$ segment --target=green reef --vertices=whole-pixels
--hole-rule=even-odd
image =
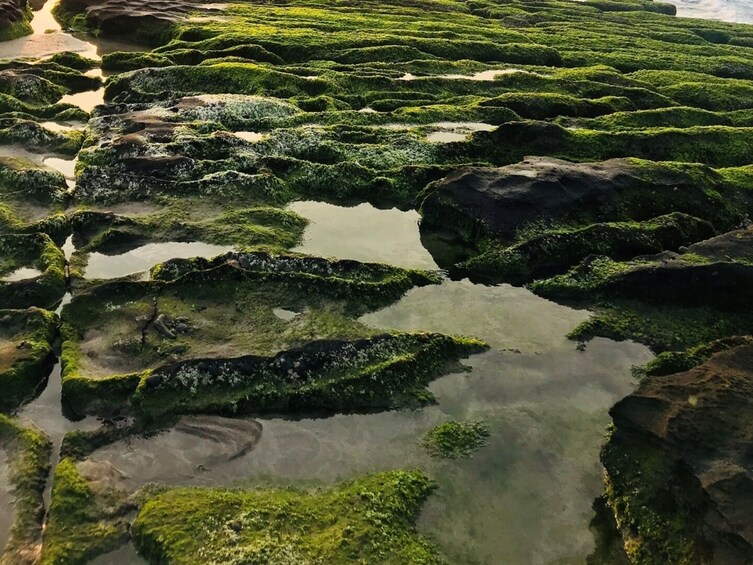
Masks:
[[[54,361],[53,342],[57,332],[57,316],[51,312],[35,308],[24,310],[0,310],[0,381],[3,393],[0,403],[0,412],[12,412],[23,402],[31,398],[34,393],[48,375]]]
[[[750,473],[741,471],[750,425],[738,415],[749,409],[753,287],[753,26],[676,17],[675,5],[647,0],[382,0],[207,3],[129,0],[60,0],[53,12],[64,28],[90,38],[139,41],[142,50],[108,51],[97,62],[68,51],[42,59],[0,60],[0,434],[15,495],[13,532],[0,563],[82,564],[130,543],[149,563],[441,563],[441,551],[416,533],[417,514],[436,486],[423,472],[398,469],[320,488],[124,487],[127,478],[89,457],[99,448],[172,430],[183,417],[307,417],[421,408],[437,401],[428,385],[488,346],[478,339],[437,333],[374,330],[358,318],[394,304],[414,288],[443,283],[445,273],[299,254],[308,221],[287,206],[301,200],[419,211],[421,240],[449,278],[525,286],[539,296],[592,312],[568,337],[581,343],[597,337],[643,342],[658,356],[638,369],[639,389],[611,410],[614,423],[601,456],[606,471],[605,496],[595,505],[597,542],[610,545],[588,562],[671,563],[743,562],[753,559],[749,522]],[[46,381],[59,356],[62,396],[70,416],[102,418],[100,429],[79,429],[65,435],[59,464],[47,437],[15,416]],[[417,442],[440,465],[457,465],[483,447],[491,432],[484,422],[446,421]],[[204,257],[156,259],[147,270],[109,279],[87,274],[96,259],[117,264],[148,247],[190,243],[221,247]],[[11,0],[0,5],[0,41],[31,34],[31,7]],[[71,95],[103,91],[105,100],[89,113],[70,101]],[[52,493],[46,516],[42,493],[49,479]]]
[[[35,429],[24,427],[14,420],[4,415],[0,415],[0,452],[4,453],[10,468],[10,484],[14,493],[13,512],[13,523],[8,542],[0,560],[3,564],[34,563],[38,558],[42,545],[42,530],[45,511],[43,500],[43,493],[50,468],[51,442],[43,433]]]
[[[434,546],[416,534],[414,524],[421,505],[434,489],[432,481],[419,471],[395,471],[368,476],[330,488],[310,492],[290,489],[245,491],[224,489],[168,488],[148,495],[133,525],[133,541],[140,552],[154,562],[200,563],[296,562],[301,563],[378,561],[384,563],[443,563]]]
[[[469,458],[477,450],[484,446],[490,434],[489,426],[482,422],[464,422],[448,421],[429,430],[422,438],[422,445],[432,457],[437,457],[450,459],[461,458]]]

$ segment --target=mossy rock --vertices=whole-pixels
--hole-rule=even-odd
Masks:
[[[415,532],[415,521],[422,504],[434,489],[434,485],[423,473],[416,471],[391,471],[361,478],[329,488],[311,492],[289,489],[229,490],[225,489],[171,488],[147,498],[133,525],[133,540],[139,552],[153,561],[185,564],[204,563],[210,560],[232,563],[264,561],[297,562],[329,562],[438,563],[444,562],[434,547]]]

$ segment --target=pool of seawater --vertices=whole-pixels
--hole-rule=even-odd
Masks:
[[[96,451],[87,464],[113,466],[123,474],[125,485],[132,489],[148,482],[205,485],[324,484],[372,471],[411,467],[423,468],[440,486],[426,505],[419,522],[420,531],[434,540],[454,563],[527,563],[582,562],[594,546],[588,525],[592,516],[591,503],[602,491],[599,451],[609,419],[608,408],[632,390],[630,368],[652,358],[647,348],[634,343],[595,339],[582,352],[563,336],[589,314],[561,306],[509,285],[481,286],[465,281],[446,281],[439,285],[414,289],[393,305],[362,317],[360,321],[377,328],[433,331],[477,336],[489,342],[491,350],[466,360],[469,370],[446,375],[429,385],[438,403],[421,410],[299,419],[264,418],[237,421],[213,417],[184,418],[178,427],[153,437],[132,439]],[[306,251],[376,261],[393,257],[389,245],[399,243],[396,235],[382,239],[364,227],[400,224],[394,211],[366,207],[347,220],[350,209],[324,204],[325,217],[338,217],[339,236],[319,231],[314,221],[307,230]],[[490,442],[469,460],[432,460],[418,444],[425,431],[448,419],[485,421],[491,428]],[[409,216],[413,232],[405,238],[403,259],[417,252],[416,219]],[[362,240],[370,240],[374,253],[363,250]],[[303,202],[302,214],[319,207]],[[383,241],[387,250],[379,249],[378,242]]]
[[[187,258],[200,257],[211,258],[233,250],[232,246],[224,246],[209,244],[201,242],[164,242],[160,243],[150,243],[124,253],[115,255],[108,255],[101,253],[90,253],[85,271],[85,277],[91,279],[110,279],[147,271],[156,264],[175,258]]]
[[[427,250],[422,246],[418,230],[419,214],[415,211],[401,211],[397,209],[379,210],[367,202],[350,208],[316,201],[300,201],[289,204],[288,209],[308,219],[310,223],[306,230],[303,243],[293,250],[314,255],[386,263],[407,268],[438,269],[436,264]]]
[[[34,268],[28,267],[22,267],[17,269],[5,276],[0,278],[1,281],[8,282],[13,282],[31,279],[35,278],[44,274],[39,270]]]
[[[146,48],[132,43],[117,41],[96,39],[78,34],[72,34],[64,31],[52,15],[52,11],[58,0],[47,0],[41,8],[35,11],[31,24],[33,31],[31,35],[0,43],[0,58],[6,59],[25,58],[43,58],[51,56],[58,52],[71,51],[93,59],[100,59],[103,54],[115,51],[127,51],[142,50]]]

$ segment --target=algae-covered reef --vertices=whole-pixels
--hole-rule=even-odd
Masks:
[[[66,28],[107,38],[136,38],[154,50],[107,52],[99,62],[61,52],[47,59],[0,61],[0,371],[3,412],[16,412],[37,393],[50,372],[60,340],[61,393],[71,413],[105,418],[102,428],[69,433],[54,471],[44,539],[42,493],[51,449],[44,435],[4,416],[0,426],[17,493],[14,530],[3,562],[81,563],[116,549],[131,539],[142,556],[154,563],[329,562],[441,563],[440,551],[414,531],[417,514],[434,485],[422,472],[398,471],[366,476],[320,490],[150,487],[134,493],[118,470],[87,457],[100,446],[174,426],[181,416],[236,418],[270,414],[299,417],[419,408],[436,401],[427,385],[487,346],[480,340],[437,333],[374,330],[358,318],[393,304],[414,288],[441,283],[445,274],[297,254],[308,221],[285,207],[302,199],[420,211],[422,237],[438,264],[453,277],[526,285],[540,296],[590,309],[594,315],[570,333],[580,342],[599,336],[644,342],[661,355],[641,371],[640,389],[613,409],[615,427],[602,454],[608,482],[600,513],[608,516],[619,552],[632,563],[750,561],[749,459],[746,454],[753,287],[753,27],[675,17],[674,5],[644,0],[476,0],[229,3],[122,0],[60,0],[54,12]],[[447,421],[427,433],[424,446],[440,459],[469,457],[490,435],[482,422]],[[29,7],[8,0],[0,3],[0,40],[31,32]],[[151,249],[202,243],[205,257],[148,259]],[[117,265],[132,251],[149,263],[114,275],[93,264]],[[89,90],[105,96],[90,114],[70,101]]]
[[[0,402],[0,411],[5,412],[13,411],[24,401],[29,399],[48,375],[54,361],[53,344],[57,327],[57,317],[51,312],[35,308],[24,310],[0,310],[0,383],[3,393]]]
[[[751,478],[745,453],[751,442],[750,422],[752,349],[749,345],[740,345],[713,355],[708,361],[688,371],[645,379],[636,392],[617,404],[612,410],[615,426],[602,453],[607,479],[607,501],[614,514],[630,560],[638,563],[693,562],[744,563],[753,558],[753,549],[749,519],[751,507]]]
[[[38,430],[25,427],[5,415],[0,415],[0,449],[7,458],[7,463],[10,468],[10,485],[14,491],[13,516],[13,523],[8,541],[0,561],[4,564],[29,564],[38,562],[42,544],[42,529],[45,509],[42,495],[50,466],[49,462],[52,449],[51,443],[45,435]]]
[[[416,534],[414,524],[421,505],[435,487],[423,473],[415,471],[397,471],[373,475],[318,491],[278,490],[237,491],[224,489],[177,488],[148,495],[133,525],[133,540],[140,552],[154,562],[203,563],[294,562],[298,563],[379,561],[385,563],[443,563],[434,546]]]
[[[100,284],[80,292],[63,311],[63,393],[77,411],[106,414],[131,412],[146,418],[172,412],[222,411],[231,413],[370,410],[426,402],[432,398],[422,388],[452,361],[485,348],[482,342],[433,334],[378,335],[354,319],[362,313],[390,303],[413,286],[436,282],[434,275],[381,265],[259,253],[237,253],[211,260],[176,260],[154,267],[152,282],[117,282]]]

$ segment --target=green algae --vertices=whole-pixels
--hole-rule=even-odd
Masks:
[[[448,421],[433,428],[424,435],[421,442],[423,446],[432,457],[452,459],[471,457],[474,452],[484,446],[490,434],[488,425],[482,422],[464,422]]]
[[[425,186],[464,164],[504,165],[534,153],[587,162],[621,156],[703,163],[718,169],[677,163],[645,164],[642,180],[646,184],[665,167],[685,170],[703,189],[689,192],[637,192],[621,201],[615,217],[572,217],[561,225],[527,226],[511,242],[482,237],[471,242],[482,252],[461,267],[479,274],[527,282],[539,276],[562,275],[533,285],[538,292],[599,307],[594,318],[573,332],[578,340],[600,335],[644,341],[656,349],[681,349],[735,333],[750,333],[749,315],[700,304],[657,305],[672,289],[651,290],[646,298],[614,291],[612,281],[647,263],[630,261],[636,255],[674,250],[741,225],[749,215],[750,96],[753,58],[743,46],[753,45],[753,35],[746,26],[675,19],[671,5],[640,1],[409,2],[337,4],[300,0],[288,5],[232,5],[221,20],[186,20],[174,25],[145,26],[136,34],[160,46],[154,53],[106,55],[102,67],[126,72],[110,80],[105,96],[118,104],[99,111],[86,133],[51,134],[36,123],[43,118],[60,120],[69,109],[55,103],[63,91],[86,86],[74,73],[49,67],[41,71],[34,96],[0,98],[0,140],[73,154],[84,143],[77,172],[76,203],[95,208],[138,201],[160,209],[145,216],[74,211],[71,218],[33,219],[17,201],[3,200],[0,225],[4,231],[60,234],[72,226],[80,249],[71,266],[76,299],[63,313],[64,392],[81,412],[162,416],[162,412],[380,409],[430,399],[423,388],[440,362],[478,349],[481,344],[432,334],[376,336],[352,320],[361,312],[391,302],[414,284],[432,282],[430,275],[361,269],[356,275],[266,272],[238,273],[236,254],[213,260],[173,261],[152,270],[153,282],[92,285],[80,277],[87,252],[125,249],[150,241],[196,240],[235,245],[240,251],[282,252],[298,242],[305,223],[279,208],[298,197],[416,208]],[[173,562],[231,561],[237,559],[416,562],[439,560],[432,548],[392,536],[376,538],[358,528],[356,543],[333,544],[352,535],[289,538],[286,528],[221,518],[215,533],[197,541],[182,509],[194,510],[202,528],[221,504],[257,504],[240,493],[180,489],[156,495],[139,517],[134,535],[144,554]],[[380,338],[400,343],[386,355],[369,357],[352,372],[325,371],[325,386],[292,391],[280,376],[248,370],[249,382],[235,390],[208,380],[225,366],[231,374],[254,356],[266,358],[335,340],[375,343]],[[91,501],[97,497],[68,460],[60,468],[57,510],[51,518],[49,562],[82,560],[116,545],[122,530],[111,526],[115,518]],[[638,509],[630,518],[641,532],[673,540],[659,555],[680,560],[689,557],[677,541],[687,524],[663,523]],[[428,143],[433,124],[444,121],[483,122],[501,128],[446,145]],[[190,98],[209,93],[259,97],[223,106],[204,107]],[[57,10],[69,27],[117,34],[84,15]],[[64,201],[59,178],[48,177],[38,198],[53,208]],[[162,114],[156,128],[122,115],[133,109]],[[361,386],[375,375],[396,385],[388,391]],[[52,62],[83,71],[90,64],[62,55]],[[195,378],[174,389],[167,382],[189,369]],[[274,306],[296,312],[292,323],[275,318]],[[684,262],[705,267],[709,259],[684,252]],[[573,273],[565,273],[591,254],[605,255]],[[95,330],[104,328],[105,348],[79,349],[103,336]],[[233,133],[258,132],[262,139],[250,142]],[[692,350],[676,363],[694,362],[702,352]],[[14,191],[16,172],[0,179]],[[473,76],[502,70],[488,81]],[[661,473],[639,469],[652,481]],[[209,349],[229,342],[230,352]],[[278,492],[262,502],[277,505]],[[219,299],[228,302],[225,310],[214,309]]]
[[[0,328],[0,381],[3,391],[0,410],[4,412],[14,411],[23,402],[29,399],[48,375],[54,358],[52,345],[57,330],[57,317],[49,311],[33,308],[26,310],[0,310],[0,320],[2,324]]]
[[[613,431],[602,452],[602,461],[607,470],[606,493],[608,504],[616,519],[618,528],[622,536],[626,553],[632,563],[694,562],[705,558],[704,548],[695,541],[702,526],[699,516],[699,508],[693,506],[693,501],[685,501],[682,507],[664,508],[662,502],[672,498],[672,491],[682,487],[683,483],[691,483],[692,479],[682,472],[681,463],[673,461],[661,448],[647,445],[638,448],[627,442],[620,440],[619,431]]]
[[[10,538],[0,561],[4,565],[27,562],[28,556],[37,555],[42,543],[42,528],[45,511],[43,500],[43,493],[50,467],[51,443],[43,433],[35,429],[23,427],[17,422],[0,413],[0,444],[6,452],[9,458],[11,471],[11,483],[14,489],[15,498],[14,507],[14,520]]]
[[[83,476],[73,460],[66,458],[59,462],[54,471],[51,502],[41,558],[42,564],[84,564],[94,557],[119,547],[128,536],[128,524],[125,520],[125,514],[131,509],[127,504],[123,493],[107,485],[105,481],[100,484],[93,484]]]
[[[431,401],[423,386],[447,369],[447,364],[485,347],[481,342],[432,334],[379,336],[355,320],[362,313],[391,303],[412,286],[437,283],[436,277],[427,273],[374,264],[252,253],[233,253],[214,259],[173,260],[152,269],[153,282],[115,282],[94,286],[77,294],[63,312],[63,392],[77,411],[102,413],[130,411],[151,417],[166,412],[225,411],[232,412],[365,410]],[[321,367],[319,375],[293,378],[281,369],[284,357],[298,359],[296,367],[314,363]],[[283,307],[298,313],[291,321],[276,316],[275,309]],[[99,330],[92,332],[89,323],[96,319]]]
[[[139,552],[156,562],[199,563],[293,562],[304,563],[335,562],[440,563],[441,559],[433,546],[415,533],[414,523],[422,504],[434,489],[432,481],[418,471],[394,471],[364,477],[329,489],[309,492],[290,489],[266,490],[242,490],[183,488],[167,489],[147,498],[133,525],[133,540]]]

